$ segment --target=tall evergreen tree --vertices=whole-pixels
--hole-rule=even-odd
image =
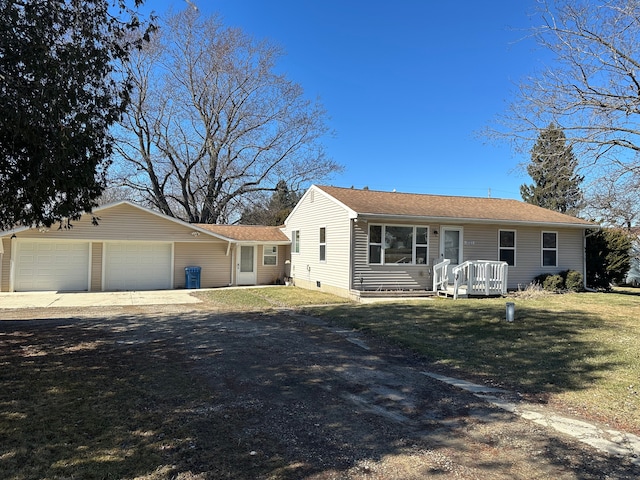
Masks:
[[[523,184],[520,188],[522,198],[526,202],[563,213],[574,215],[578,213],[582,205],[583,198],[580,186],[584,178],[576,173],[578,163],[571,146],[567,144],[565,135],[561,128],[552,123],[545,130],[541,131],[531,153],[531,161],[527,167],[527,171],[534,183],[530,185]]]
[[[0,0],[0,231],[18,225],[47,225],[72,219],[95,207],[105,185],[105,173],[112,150],[111,127],[120,117],[128,100],[127,83],[118,81],[113,75],[118,63],[126,60],[132,48],[141,41],[144,34],[135,9],[143,0]]]
[[[623,229],[611,228],[605,228],[589,232],[586,238],[587,284],[593,288],[610,289],[611,284],[618,284],[622,282],[630,268],[632,259],[633,235]]]

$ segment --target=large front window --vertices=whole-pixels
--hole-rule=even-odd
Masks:
[[[369,225],[369,264],[428,264],[428,241],[429,229],[425,226],[372,225]]]

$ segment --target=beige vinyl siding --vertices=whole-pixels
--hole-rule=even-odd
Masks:
[[[284,245],[277,245],[277,265],[263,265],[264,245],[260,245],[255,248],[258,254],[257,263],[257,285],[266,285],[275,284],[277,280],[282,281],[285,274],[285,262],[288,258],[288,246]],[[274,244],[265,244],[268,246],[272,246]]]
[[[99,242],[93,242],[91,245],[91,275],[89,289],[91,291],[102,291],[102,269],[103,247],[103,243]]]
[[[0,267],[0,292],[9,292],[10,274],[11,243],[10,238],[2,238],[1,241],[5,252],[1,254]]]
[[[285,233],[291,239],[291,231],[300,230],[300,253],[291,253],[291,275],[298,284],[304,283],[307,287],[317,288],[319,282],[320,288],[327,290],[329,286],[348,293],[350,286],[350,221],[348,211],[341,205],[321,191],[316,189],[311,189],[305,195],[288,220]],[[326,227],[326,262],[320,262],[319,257],[320,227]]]
[[[571,269],[576,270],[584,275],[583,258],[584,249],[583,242],[583,229],[574,229],[547,227],[535,227],[504,225],[489,225],[467,224],[463,225],[463,260],[499,260],[498,241],[498,230],[512,230],[516,232],[516,265],[508,268],[508,289],[515,289],[524,287],[533,281],[536,276],[543,273],[557,273],[561,271]],[[558,233],[558,267],[542,267],[541,254],[541,237],[542,231],[553,231]],[[439,240],[434,246],[439,249]],[[445,225],[434,227],[440,228]]]
[[[509,288],[515,288],[528,285],[538,275],[545,273],[556,273],[566,270],[572,269],[584,274],[584,231],[579,229],[534,228],[523,228],[517,230],[516,255],[516,268],[509,271]],[[558,233],[558,265],[554,267],[542,267],[542,260],[541,235],[542,231],[553,231]]]
[[[196,243],[189,242],[176,242],[174,245],[174,288],[185,288],[185,267],[192,266],[201,266],[201,272],[200,284],[201,288],[208,288],[228,286],[231,280],[231,252],[227,257],[227,242],[221,242]]]
[[[428,255],[429,265],[411,265],[407,264],[385,265],[369,264],[368,253],[368,229],[370,224],[394,225],[395,223],[370,221],[368,223],[360,222],[354,224],[354,261],[353,290],[430,290],[432,286],[432,267],[438,256],[437,238],[434,234],[432,226],[424,224],[418,226],[429,226],[429,250]],[[400,225],[410,225],[404,223]]]
[[[18,238],[57,239],[67,239],[131,241],[158,241],[211,242],[211,237],[204,234],[197,236],[190,235],[194,230],[188,226],[179,224],[151,213],[126,204],[121,204],[97,213],[98,226],[92,224],[90,214],[84,215],[80,220],[72,222],[73,228],[67,229],[59,229],[53,225],[49,231],[41,232],[36,229],[20,232],[16,234]]]
[[[527,285],[540,273],[557,273],[564,270],[572,269],[584,274],[583,261],[583,229],[525,227],[500,225],[458,224],[463,230],[463,261],[472,260],[498,260],[498,230],[516,230],[516,266],[509,267],[508,278],[508,289],[514,289]],[[432,289],[432,266],[441,260],[440,253],[440,234],[442,227],[453,226],[446,224],[427,225],[430,230],[429,257],[429,266],[417,265],[369,265],[368,260],[368,228],[370,224],[379,224],[392,225],[394,223],[370,221],[368,223],[360,222],[354,225],[354,267],[353,290]],[[556,231],[558,235],[558,267],[541,267],[541,231]]]

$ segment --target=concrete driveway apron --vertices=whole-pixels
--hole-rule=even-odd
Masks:
[[[0,293],[0,309],[35,308],[68,307],[89,307],[112,306],[147,305],[191,304],[202,302],[191,294],[194,290],[162,290],[160,291],[138,291],[116,292],[81,292],[75,293],[43,292],[26,292]]]

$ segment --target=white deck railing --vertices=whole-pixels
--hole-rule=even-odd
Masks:
[[[506,294],[507,290],[507,286],[508,264],[505,262],[481,260],[467,261],[452,268],[452,272],[454,276],[453,296],[456,299],[460,291],[464,290],[467,295],[497,295]]]
[[[433,291],[437,292],[440,291],[446,291],[448,287],[448,272],[450,264],[450,259],[445,259],[439,263],[434,265],[433,270],[434,279],[433,282]]]

